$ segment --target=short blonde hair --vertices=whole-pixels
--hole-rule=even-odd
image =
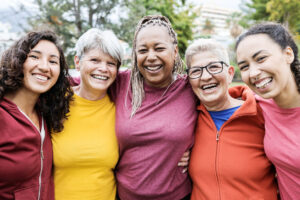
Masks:
[[[211,52],[216,55],[219,59],[229,65],[229,57],[226,48],[218,42],[212,39],[199,39],[195,41],[190,45],[188,47],[185,54],[185,59],[187,67],[190,68],[191,66],[191,61],[193,56],[199,53],[203,52],[207,52],[207,51]]]

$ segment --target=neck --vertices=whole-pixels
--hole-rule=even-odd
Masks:
[[[205,108],[209,111],[220,111],[228,109],[242,105],[244,101],[233,98],[227,93],[222,99],[217,101],[218,102],[213,102],[210,104],[204,104]]]
[[[176,81],[176,75],[172,74],[171,75],[171,76],[162,83],[156,84],[154,84],[150,82],[145,79],[143,80],[147,83],[146,84],[152,87],[159,88],[164,88],[170,86],[174,81],[175,79]]]
[[[289,84],[288,87],[283,90],[278,96],[274,97],[274,100],[277,105],[281,108],[291,108],[300,107],[300,94],[298,91],[298,89],[296,84],[294,81],[294,84]]]
[[[95,101],[99,100],[105,97],[107,93],[106,89],[105,91],[94,90],[89,88],[87,88],[82,84],[78,85],[80,86],[73,87],[74,92],[79,96],[83,98],[88,100]]]
[[[18,90],[18,91],[11,93],[6,94],[5,97],[14,103],[28,116],[36,115],[36,113],[35,106],[38,100],[39,96],[40,95],[30,93],[23,90]]]

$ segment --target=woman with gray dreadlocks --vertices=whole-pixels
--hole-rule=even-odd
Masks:
[[[133,44],[132,62],[133,66],[132,70],[123,72],[118,75],[116,83],[116,134],[118,139],[120,151],[120,159],[116,171],[118,193],[121,200],[152,200],[156,199],[163,200],[174,200],[189,199],[189,195],[191,191],[191,183],[187,173],[183,173],[183,167],[178,167],[177,165],[185,151],[191,148],[193,141],[193,134],[197,116],[196,109],[196,99],[188,83],[187,77],[182,75],[183,69],[182,63],[179,55],[177,37],[168,19],[163,16],[146,16],[140,20],[136,29]]]

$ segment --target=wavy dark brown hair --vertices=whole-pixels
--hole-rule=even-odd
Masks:
[[[65,59],[63,51],[59,44],[56,34],[50,31],[39,31],[37,32],[30,32],[16,42],[2,54],[0,66],[0,99],[2,99],[5,94],[16,91],[23,86],[23,81],[24,77],[23,70],[23,65],[26,60],[29,53],[41,40],[46,40],[52,42],[57,48],[60,55],[59,59],[60,69],[60,73],[57,81],[53,87],[45,93],[41,94],[37,103],[36,108],[44,118],[47,124],[48,130],[55,132],[60,132],[63,128],[63,123],[64,119],[67,119],[69,111],[69,105],[73,95],[68,78],[69,77],[68,70],[68,66]]]

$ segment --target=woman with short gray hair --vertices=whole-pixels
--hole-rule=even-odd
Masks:
[[[94,199],[101,200],[114,200],[116,197],[116,183],[114,175],[114,169],[118,161],[119,156],[119,152],[117,140],[115,133],[115,105],[108,94],[109,89],[115,80],[122,61],[123,52],[121,44],[114,34],[110,31],[103,31],[94,28],[89,30],[80,37],[76,44],[76,54],[74,60],[76,68],[80,73],[81,79],[79,86],[73,87],[74,95],[74,101],[70,108],[70,118],[64,122],[64,129],[61,133],[53,134],[52,141],[53,145],[54,169],[55,199],[60,200],[72,199],[73,200],[90,200]]]
[[[234,67],[229,65],[229,58],[226,49],[220,44],[214,40],[208,39],[199,39],[189,46],[186,51],[187,69],[189,80],[194,92],[198,98],[200,103],[197,109],[199,112],[197,126],[195,133],[195,140],[191,155],[189,167],[189,172],[193,182],[193,187],[191,197],[192,200],[206,199],[268,199],[272,200],[277,199],[277,195],[275,179],[275,171],[273,165],[267,158],[265,154],[263,141],[265,133],[262,111],[258,105],[250,89],[245,86],[241,86],[229,87],[234,75]]]

